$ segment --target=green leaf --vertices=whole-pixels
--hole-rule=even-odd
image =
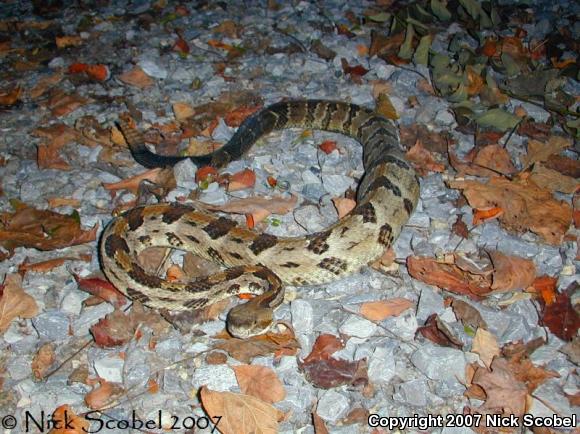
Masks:
[[[437,71],[441,71],[448,68],[449,63],[450,61],[449,57],[443,54],[439,53],[436,53],[430,57],[430,63],[434,70]]]
[[[409,23],[406,30],[405,39],[398,52],[398,56],[403,59],[411,59],[413,55],[413,49],[412,45],[413,37],[415,33],[414,27]]]
[[[455,103],[463,101],[467,99],[468,97],[467,89],[463,83],[460,83],[458,87],[455,89],[453,93],[447,96],[447,99],[451,102]]]
[[[451,14],[444,4],[438,0],[431,0],[431,2],[430,6],[433,13],[440,21],[447,21],[451,19]]]
[[[519,66],[515,60],[510,55],[506,53],[502,53],[501,56],[502,63],[506,71],[506,75],[509,77],[513,77],[519,75],[521,71],[521,70]]]
[[[477,1],[478,0],[459,0],[459,2],[464,8],[471,17],[475,20],[480,16],[480,12],[482,11],[481,6]]]
[[[512,129],[520,122],[520,118],[502,109],[498,108],[494,108],[489,110],[482,114],[476,117],[476,121],[480,126],[485,127],[492,127],[501,131],[506,131]]]
[[[475,336],[475,332],[470,326],[466,325],[464,325],[464,331],[468,336],[473,337]]]
[[[428,34],[422,37],[416,50],[414,56],[414,60],[415,64],[420,65],[427,65],[429,60],[429,49],[431,45],[432,41],[432,36]]]
[[[366,17],[370,20],[379,23],[383,23],[391,19],[391,14],[384,12],[380,12],[380,13]]]
[[[81,220],[79,212],[75,209],[75,211],[74,209],[70,215],[71,218],[74,219],[75,222],[79,224],[81,223]]]

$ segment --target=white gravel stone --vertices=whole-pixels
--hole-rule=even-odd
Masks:
[[[209,389],[217,391],[229,391],[229,390],[237,387],[238,385],[234,372],[231,368],[225,365],[210,365],[197,368],[194,372],[192,380],[193,387],[199,388],[204,385],[208,387]]]
[[[370,321],[364,318],[357,316],[352,315],[340,326],[339,331],[349,336],[361,338],[367,338],[373,335],[377,329],[377,325]]]
[[[184,159],[175,165],[173,169],[176,182],[177,186],[187,190],[194,190],[197,188],[197,184],[195,180],[195,176],[197,169],[196,165],[189,159]]]
[[[138,64],[145,73],[150,76],[160,79],[166,79],[168,75],[168,71],[165,67],[161,66],[161,59],[145,58],[139,61]]]
[[[393,347],[378,346],[372,355],[369,360],[368,371],[369,380],[374,384],[386,384],[396,375],[396,368]]]
[[[416,350],[411,356],[411,361],[413,365],[429,378],[435,380],[442,380],[456,378],[460,381],[464,381],[466,361],[464,353],[462,351],[450,348],[436,346],[429,344],[425,344]]]
[[[312,306],[307,300],[298,299],[291,302],[292,324],[296,332],[301,333],[308,333],[312,331],[313,327],[313,310]]]
[[[94,359],[93,364],[94,369],[98,376],[105,379],[110,382],[122,383],[123,379],[123,369],[125,361],[116,354],[102,354],[102,357]]]
[[[332,389],[322,392],[322,393],[319,399],[316,410],[319,416],[326,421],[331,422],[335,422],[346,415],[348,408],[349,410],[350,404],[349,399],[342,394]]]

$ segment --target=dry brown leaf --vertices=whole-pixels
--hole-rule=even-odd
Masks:
[[[22,280],[19,274],[8,274],[5,278],[2,289],[0,292],[0,334],[3,334],[8,328],[11,322],[16,318],[33,318],[38,312],[38,307],[33,297],[29,295],[21,288]]]
[[[273,370],[265,366],[255,365],[246,365],[241,365],[233,366],[236,377],[242,393],[256,397],[267,403],[273,403],[284,400],[286,392],[282,383]]]
[[[478,310],[463,300],[455,299],[452,303],[452,308],[457,318],[461,321],[464,326],[468,326],[474,330],[481,328],[487,329],[488,327],[486,323],[481,315]]]
[[[64,78],[64,74],[60,71],[45,77],[41,78],[35,86],[29,91],[29,95],[32,100],[34,100],[38,98],[48,91],[51,88],[60,82]]]
[[[205,205],[209,210],[220,211],[230,213],[245,214],[267,210],[269,213],[280,214],[285,214],[293,209],[297,202],[297,196],[291,194],[291,198],[277,197],[269,198],[257,197],[249,197],[249,198],[233,200],[223,205]]]
[[[473,163],[479,166],[487,168],[504,175],[511,175],[516,173],[516,169],[511,161],[510,155],[505,148],[496,144],[492,144],[481,148],[473,159]]]
[[[118,77],[121,81],[127,84],[143,89],[150,87],[155,83],[153,79],[144,72],[140,67],[136,66],[133,69],[122,74]]]
[[[47,210],[37,210],[17,201],[13,201],[13,205],[16,211],[12,213],[0,213],[0,244],[11,253],[17,247],[31,247],[40,250],[52,250],[93,241],[96,239],[97,225],[86,231],[82,230],[78,214],[66,215]]]
[[[329,434],[328,428],[327,428],[323,419],[315,412],[313,412],[312,415],[313,420],[314,432],[316,434]]]
[[[445,170],[445,166],[435,160],[432,153],[424,147],[421,141],[417,140],[414,145],[406,154],[407,159],[412,163],[417,171],[422,175],[426,175],[430,171],[441,173]]]
[[[497,292],[510,291],[516,289],[524,289],[532,284],[536,276],[536,269],[532,260],[517,257],[513,256],[509,256],[497,251],[489,252],[494,267],[492,288],[493,292]]]
[[[179,122],[184,121],[189,118],[193,116],[196,112],[194,108],[190,104],[183,102],[175,102],[172,107],[175,117]]]
[[[52,421],[51,425],[55,427],[48,434],[85,434],[91,430],[89,421],[83,417],[77,416],[70,406],[65,404],[55,409],[52,415]]]
[[[54,197],[55,198],[50,198],[47,200],[49,208],[56,208],[62,206],[69,206],[77,209],[81,207],[81,201],[77,199],[72,198],[68,198]]]
[[[434,259],[409,256],[407,259],[407,267],[410,275],[414,278],[429,284],[434,285],[455,293],[466,295],[477,300],[483,295],[488,294],[490,283],[484,276],[472,274],[464,271],[456,265],[439,262]]]
[[[352,199],[346,198],[333,198],[332,201],[337,211],[339,219],[347,215],[356,205],[356,201]]]
[[[463,346],[462,342],[456,337],[444,321],[441,320],[437,314],[431,314],[427,319],[424,325],[417,328],[416,333],[437,344],[443,346],[461,349]]]
[[[580,178],[580,160],[573,160],[573,159],[557,155],[552,155],[545,163],[546,167],[557,171],[566,176],[574,178]]]
[[[103,187],[108,190],[115,190],[126,189],[135,194],[137,194],[141,181],[147,180],[155,184],[161,184],[166,185],[166,183],[175,182],[172,169],[156,168],[145,171],[138,175],[113,183],[103,183]]]
[[[7,92],[0,92],[0,106],[11,106],[16,104],[19,100],[21,96],[22,92],[22,88],[18,87],[16,87],[11,90]]]
[[[372,321],[381,321],[392,316],[397,316],[406,310],[413,306],[413,302],[404,298],[395,298],[391,299],[363,303],[360,307],[360,314]]]
[[[386,93],[379,93],[376,103],[376,112],[382,115],[388,119],[396,120],[399,119],[399,116],[389,97]]]
[[[494,357],[500,354],[499,346],[496,338],[493,334],[482,328],[478,328],[474,337],[471,351],[479,355],[482,361],[489,370]]]
[[[487,398],[485,403],[477,411],[504,414],[513,414],[517,416],[524,415],[526,408],[526,402],[527,390],[526,385],[517,379],[512,372],[508,363],[504,358],[495,358],[491,364],[491,371],[485,368],[478,368],[471,382],[481,387],[485,392]]]
[[[227,191],[230,192],[251,188],[255,185],[256,179],[256,175],[254,171],[250,169],[246,169],[235,173],[230,176],[228,185],[227,186]]]
[[[119,395],[123,393],[123,389],[119,385],[109,382],[104,379],[98,379],[99,386],[90,391],[85,397],[84,400],[88,407],[92,409],[102,409],[113,403]]]
[[[564,193],[571,194],[579,188],[580,184],[576,178],[564,175],[557,171],[546,167],[542,164],[535,164],[530,176],[530,178],[534,183],[540,187],[554,192],[558,191]]]
[[[204,386],[200,392],[201,402],[206,412],[216,424],[219,416],[219,429],[222,434],[239,434],[243,433],[264,434],[274,434],[278,433],[278,421],[282,419],[283,413],[272,406],[253,396],[234,393],[213,391]]]
[[[19,265],[18,269],[20,273],[25,273],[29,271],[38,272],[47,272],[53,270],[53,269],[62,265],[67,261],[79,261],[90,262],[92,257],[91,255],[79,255],[77,256],[67,256],[56,258],[51,259],[44,261],[33,263],[28,262],[28,258],[26,258],[24,262]]]
[[[563,150],[571,146],[572,142],[570,139],[562,136],[551,136],[548,141],[548,143],[544,143],[533,139],[528,140],[528,152],[522,159],[522,165],[525,170],[527,168],[536,162],[545,161],[553,154],[558,154]]]
[[[568,203],[555,200],[549,191],[540,188],[524,176],[520,176],[512,181],[501,178],[491,178],[486,185],[479,182],[470,180],[457,180],[448,182],[451,188],[461,189],[472,207],[480,209],[486,209],[500,206],[504,212],[498,217],[502,226],[517,233],[521,233],[529,230],[537,234],[550,244],[557,245],[561,243],[572,219],[572,209]]]
[[[53,116],[59,117],[64,116],[72,112],[82,106],[87,104],[91,102],[91,99],[83,97],[75,93],[73,94],[65,94],[62,92],[55,92],[48,101],[48,105],[51,112]]]
[[[263,335],[260,335],[247,339],[232,338],[229,334],[225,333],[214,337],[224,339],[213,346],[216,349],[220,349],[225,351],[232,357],[244,363],[249,363],[255,356],[263,356],[274,353],[282,353],[286,355],[294,355],[300,346],[296,340],[293,333],[283,333],[277,334],[269,332]]]
[[[32,361],[31,365],[31,369],[33,374],[36,379],[42,379],[49,369],[54,362],[56,358],[54,351],[54,345],[51,343],[46,343],[42,345],[35,355]]]

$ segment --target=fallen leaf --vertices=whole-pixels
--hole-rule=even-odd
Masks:
[[[487,329],[488,327],[486,323],[478,310],[465,301],[457,299],[454,299],[452,303],[452,308],[457,319],[461,321],[463,325],[469,327],[474,330],[481,329]]]
[[[572,304],[570,297],[578,287],[578,283],[573,283],[563,292],[558,294],[554,303],[545,306],[541,318],[542,324],[548,327],[550,331],[560,338],[566,341],[570,341],[575,337],[580,326],[580,316]]]
[[[86,405],[93,410],[105,408],[109,405],[113,403],[116,397],[115,395],[120,392],[120,387],[113,384],[109,382],[104,379],[98,379],[99,386],[90,391],[84,398]]]
[[[337,211],[339,219],[345,216],[356,207],[356,201],[352,199],[346,198],[333,198],[332,201]]]
[[[554,199],[549,191],[539,188],[525,177],[518,177],[512,181],[500,178],[491,178],[486,185],[479,182],[470,180],[457,180],[448,182],[451,188],[461,189],[472,207],[482,209],[497,207],[503,208],[503,212],[499,217],[500,224],[507,229],[519,233],[529,230],[537,234],[548,243],[554,245],[560,245],[572,219],[572,210],[569,204],[563,201],[558,201]]]
[[[484,147],[479,150],[473,160],[473,164],[490,169],[500,174],[507,175],[512,175],[517,171],[512,162],[509,154],[505,148],[496,144],[492,144]]]
[[[552,154],[558,154],[563,150],[571,146],[573,142],[569,139],[562,136],[551,136],[548,141],[548,143],[544,143],[534,139],[530,139],[528,142],[528,152],[522,159],[522,164],[524,170],[536,162],[546,161]]]
[[[314,433],[317,434],[329,434],[328,428],[327,428],[323,419],[315,412],[313,412],[312,415],[314,429]]]
[[[39,262],[33,263],[28,262],[28,258],[26,258],[24,262],[19,265],[18,268],[19,273],[25,273],[30,271],[35,272],[47,272],[53,270],[53,269],[62,265],[67,261],[78,261],[91,262],[91,255],[80,255],[78,256],[69,256],[61,257]]]
[[[64,48],[71,46],[79,46],[83,45],[84,41],[82,37],[79,35],[66,35],[64,36],[57,36],[55,37],[55,41],[57,48],[61,49]]]
[[[325,140],[317,147],[326,154],[330,154],[331,153],[335,150],[337,149],[337,142],[332,140]]]
[[[476,410],[483,412],[497,413],[505,415],[513,414],[517,416],[521,416],[525,413],[526,407],[527,388],[525,384],[518,380],[512,372],[508,363],[504,358],[495,358],[491,364],[491,371],[485,368],[478,368],[473,377],[472,383],[478,385],[485,391],[486,397],[485,403]]]
[[[89,421],[82,417],[76,415],[76,414],[68,404],[57,407],[52,414],[52,419],[53,421],[51,425],[54,426],[48,434],[85,434],[91,430]]]
[[[0,213],[0,245],[12,253],[16,247],[24,247],[35,248],[39,250],[53,250],[74,245],[95,241],[98,224],[86,231],[82,229],[78,213],[74,212],[70,215],[61,214],[48,210],[37,210],[17,201],[13,201],[15,212]]]
[[[113,183],[102,183],[103,187],[107,190],[113,191],[122,189],[126,189],[135,194],[138,193],[140,183],[145,180],[158,185],[163,185],[172,188],[171,186],[175,186],[175,179],[173,175],[173,170],[170,168],[155,168],[146,171],[138,175]]]
[[[292,195],[288,198],[276,197],[270,199],[261,197],[250,197],[242,199],[233,200],[223,205],[207,205],[207,208],[214,211],[220,211],[228,213],[245,214],[266,210],[270,213],[279,214],[285,214],[293,209],[297,202],[297,196]]]
[[[407,259],[407,269],[412,277],[426,283],[440,287],[449,291],[468,296],[477,300],[483,295],[489,293],[489,282],[485,277],[465,272],[455,265],[451,264],[441,263],[434,259],[409,256]]]
[[[273,333],[268,333],[245,339],[233,338],[226,333],[214,337],[224,339],[214,345],[214,349],[220,349],[225,351],[232,357],[244,363],[248,363],[255,357],[268,355],[274,353],[281,353],[287,355],[295,355],[300,346],[292,333],[283,333],[279,334]]]
[[[197,170],[195,176],[196,183],[205,182],[209,183],[219,178],[219,173],[215,167],[209,166],[202,166]]]
[[[437,314],[431,314],[427,319],[424,325],[417,328],[416,333],[421,335],[432,342],[438,345],[460,349],[464,346],[461,341],[455,337],[447,325],[441,320]]]
[[[249,106],[243,105],[235,108],[226,113],[224,117],[224,121],[228,127],[238,127],[249,117],[256,112],[261,109],[262,105]]]
[[[333,358],[332,354],[342,348],[344,344],[342,340],[332,335],[326,334],[321,334],[314,343],[311,353],[299,364],[300,369],[304,372],[307,380],[320,388],[331,388],[346,384],[351,385],[364,385],[368,384],[367,367],[366,359],[351,361]]]
[[[88,98],[83,97],[75,93],[69,94],[59,91],[54,91],[47,102],[52,115],[56,117],[64,116],[87,104],[92,101]]]
[[[490,207],[492,208],[480,209],[473,209],[473,217],[472,221],[474,226],[476,226],[485,222],[496,219],[499,219],[500,216],[503,215],[503,208],[499,207]]]
[[[413,302],[404,298],[395,298],[391,299],[364,303],[360,305],[360,314],[372,321],[381,321],[392,316],[398,316],[403,312],[413,306]]]
[[[256,179],[256,175],[254,171],[250,169],[245,169],[241,171],[233,174],[229,177],[229,183],[227,189],[230,192],[251,188],[255,185]]]
[[[53,197],[55,198],[50,198],[47,200],[49,208],[57,208],[61,206],[69,206],[77,209],[81,207],[81,201],[77,199],[71,198],[67,198]]]
[[[550,169],[555,170],[568,177],[575,178],[580,178],[580,160],[574,160],[570,158],[557,155],[551,155],[545,163],[545,166]]]
[[[469,231],[466,224],[465,223],[462,219],[462,214],[458,214],[456,219],[451,228],[452,232],[464,239],[468,239]]]
[[[278,422],[283,417],[283,413],[272,406],[253,396],[234,393],[213,391],[204,386],[200,391],[201,402],[206,412],[215,423],[219,420],[219,431],[224,434],[237,434],[242,433],[265,434],[274,434],[278,433]]]
[[[414,166],[419,173],[424,176],[430,171],[441,173],[445,170],[445,166],[435,160],[432,153],[425,148],[420,140],[417,140],[414,146],[406,152],[406,157]]]
[[[555,193],[556,191],[569,194],[574,193],[580,186],[580,184],[577,179],[564,175],[557,171],[547,168],[542,164],[535,164],[530,176],[530,180],[540,187]]]
[[[18,86],[7,92],[0,92],[0,106],[4,106],[7,107],[15,105],[20,99],[22,93],[22,89]]]
[[[544,275],[536,277],[531,285],[527,290],[529,292],[536,292],[542,299],[545,305],[550,305],[556,301],[557,293],[557,284],[558,278]]]
[[[155,336],[161,336],[168,330],[170,326],[158,313],[151,311],[145,311],[140,302],[134,301],[131,311],[126,313],[116,310],[111,313],[90,328],[90,330],[95,340],[96,345],[103,348],[115,347],[123,344],[127,342],[132,338],[139,327],[144,325],[150,328]]]
[[[386,93],[379,94],[377,99],[375,111],[388,119],[395,120],[399,119],[399,116],[389,97]]]
[[[478,328],[474,337],[471,351],[479,355],[480,358],[487,368],[490,368],[494,357],[500,354],[499,346],[496,338],[493,334],[482,328]]]
[[[243,394],[250,395],[260,399],[265,402],[269,403],[273,403],[281,401],[285,398],[286,392],[282,383],[273,370],[265,366],[255,365],[237,365],[233,367],[238,383]]]
[[[505,255],[498,251],[489,252],[494,267],[493,276],[493,282],[491,286],[493,292],[499,292],[510,291],[516,289],[524,289],[531,285],[536,276],[536,270],[533,260]]]
[[[127,84],[143,89],[150,87],[155,83],[153,79],[149,76],[138,66],[133,68],[133,69],[122,74],[118,77],[121,81]]]
[[[182,102],[176,102],[172,104],[173,111],[176,119],[180,122],[184,121],[193,116],[196,112],[194,108],[190,104]]]
[[[58,71],[53,74],[44,77],[40,79],[37,83],[29,92],[30,97],[33,101],[37,99],[60,82],[64,78],[64,74],[60,71]]]
[[[3,334],[8,328],[11,322],[16,318],[33,318],[38,312],[38,308],[34,298],[26,293],[21,287],[22,279],[19,274],[7,274],[0,292],[0,334]]]
[[[73,273],[73,276],[76,281],[79,288],[80,289],[107,302],[111,303],[116,308],[120,308],[128,303],[128,299],[109,282],[104,279],[96,277],[90,278],[83,278]]]
[[[561,376],[556,372],[548,370],[542,367],[535,366],[529,358],[530,353],[545,343],[541,337],[534,341],[531,341],[524,345],[520,342],[509,344],[502,349],[503,354],[506,359],[511,370],[516,379],[526,385],[528,394],[533,393],[536,388],[550,378],[557,378]]]
[[[51,343],[44,343],[36,353],[33,358],[31,365],[31,369],[34,376],[37,380],[43,379],[45,375],[49,369],[56,359],[54,351],[54,345]]]

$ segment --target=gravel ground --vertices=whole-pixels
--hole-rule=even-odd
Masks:
[[[474,131],[457,117],[457,99],[431,91],[437,73],[417,59],[398,66],[383,53],[368,55],[377,32],[387,35],[395,13],[409,6],[384,2],[246,2],[100,1],[63,6],[56,2],[6,1],[0,7],[2,61],[0,71],[5,96],[0,114],[1,209],[2,276],[23,275],[19,284],[38,307],[20,310],[8,301],[9,276],[0,303],[0,416],[6,433],[40,431],[33,421],[67,403],[75,414],[100,419],[92,423],[93,432],[210,432],[208,415],[222,432],[378,433],[396,431],[368,425],[370,414],[393,418],[382,421],[418,423],[420,416],[434,416],[429,427],[399,427],[401,432],[485,432],[483,426],[470,430],[471,418],[453,419],[463,413],[502,413],[490,403],[505,400],[504,416],[515,412],[510,402],[516,393],[524,393],[525,413],[544,417],[578,417],[578,321],[567,322],[574,330],[558,334],[549,326],[539,296],[519,287],[478,298],[447,291],[411,276],[407,256],[445,259],[453,255],[477,257],[472,267],[485,266],[486,250],[522,258],[535,268],[535,276],[554,276],[560,294],[569,294],[571,307],[555,316],[573,315],[578,294],[566,293],[580,278],[574,225],[557,244],[529,231],[511,232],[496,218],[474,226],[474,209],[448,181],[460,178],[448,162],[446,141],[438,150],[427,140],[446,136],[460,159],[467,159],[474,145]],[[223,330],[225,314],[187,330],[174,328],[149,309],[129,318],[110,302],[97,303],[76,281],[100,272],[96,240],[41,250],[7,242],[15,236],[7,225],[19,201],[31,207],[79,217],[84,231],[97,225],[96,238],[115,210],[130,207],[141,193],[136,189],[111,189],[104,186],[142,173],[144,169],[133,161],[114,124],[128,112],[159,152],[175,153],[227,141],[237,126],[224,115],[238,109],[270,104],[285,98],[317,98],[348,101],[372,108],[384,101],[385,94],[397,115],[407,150],[421,139],[436,159],[421,175],[421,201],[394,248],[395,260],[322,287],[287,288],[287,300],[276,312],[276,318],[289,324],[295,336],[279,330],[298,350],[270,340],[271,348],[252,351],[241,342],[221,350],[215,335]],[[196,182],[196,167],[187,161],[174,168],[175,183],[165,184],[164,201],[183,201],[191,197],[220,206],[235,198],[297,195],[299,201],[290,213],[270,216],[257,227],[275,235],[299,235],[323,229],[338,218],[333,199],[351,195],[363,171],[360,146],[353,140],[337,134],[287,130],[262,138],[246,158],[228,165],[227,174],[251,168],[258,177],[254,189],[228,192],[216,182]],[[577,4],[541,2],[534,5],[500,2],[506,25],[476,33],[484,38],[511,36],[518,27],[529,41],[545,41],[555,28],[567,28],[573,39],[578,37]],[[565,115],[559,118],[539,104],[512,97],[500,104],[511,114],[518,108],[572,142]],[[448,55],[450,43],[478,47],[475,31],[455,22],[434,27],[431,50]],[[511,126],[494,139],[508,151],[516,173],[524,168],[531,138]],[[523,371],[539,370],[537,383],[502,369],[498,361],[514,360],[501,350],[517,342],[531,343],[516,364]],[[363,310],[376,300],[403,300],[409,304],[400,312],[376,319]],[[477,384],[472,371],[489,369],[490,355],[497,357],[486,374],[505,372],[507,384],[521,384],[524,392],[493,379]],[[436,314],[447,343],[427,338],[417,330]],[[332,352],[308,358],[319,335],[334,335]],[[141,420],[162,420],[165,431],[156,425],[127,430],[117,422],[131,419],[133,413]],[[567,95],[578,96],[578,81],[563,73],[558,82]],[[486,324],[469,322],[450,300],[460,300]],[[24,262],[34,263],[71,256],[57,267],[23,269]],[[445,428],[436,415],[447,415],[461,426]],[[559,155],[576,162],[578,152],[570,145]],[[558,192],[554,198],[573,205],[571,192]],[[318,146],[329,139],[338,148],[327,154]],[[468,230],[464,237],[455,225],[460,215]],[[562,42],[563,58],[575,59],[578,53],[567,53]],[[106,342],[94,335],[97,322]],[[174,261],[184,265],[184,256],[174,253]],[[14,415],[18,426],[11,428],[8,415]],[[271,406],[281,411],[271,422]],[[247,364],[266,370],[244,370]],[[415,15],[418,30],[424,18]],[[524,267],[516,262],[512,275]],[[273,190],[269,176],[279,182]]]

